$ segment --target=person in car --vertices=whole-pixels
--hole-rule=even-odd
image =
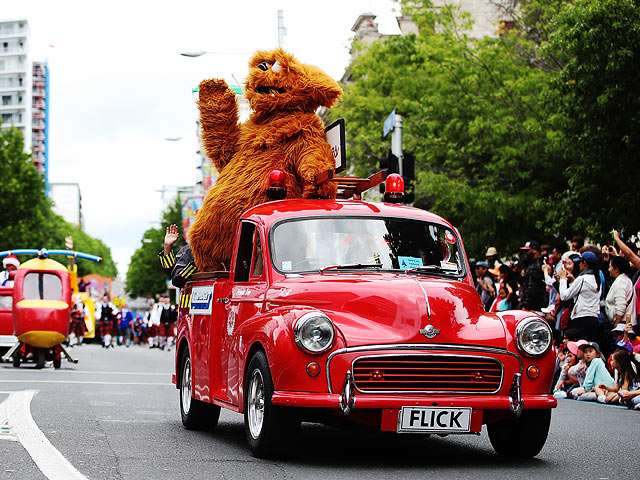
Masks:
[[[172,250],[179,237],[178,225],[172,224],[166,228],[163,250],[158,253],[159,260],[164,271],[171,279],[174,286],[178,288],[182,288],[192,274],[197,272],[192,251],[188,244],[183,246],[175,256]]]
[[[0,274],[0,286],[13,286],[13,278],[17,269],[20,267],[20,263],[18,259],[15,255],[9,255],[3,259],[3,265],[4,269]]]

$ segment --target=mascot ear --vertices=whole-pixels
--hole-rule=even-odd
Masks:
[[[337,99],[341,96],[343,92],[339,85],[329,76],[316,66],[308,65],[304,65],[306,75],[310,81],[305,86],[305,93],[309,95],[313,99],[315,104],[329,108],[334,104]]]

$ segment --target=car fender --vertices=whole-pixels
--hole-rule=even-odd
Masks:
[[[242,324],[237,333],[237,340],[240,346],[241,357],[240,374],[240,404],[243,405],[242,394],[248,364],[257,350],[262,350],[267,358],[273,381],[275,390],[319,392],[329,392],[325,370],[326,360],[329,354],[333,351],[344,347],[345,343],[342,335],[337,327],[333,346],[326,352],[318,354],[312,354],[302,351],[295,343],[293,329],[297,320],[305,314],[320,311],[316,308],[304,306],[282,306],[256,316]],[[316,362],[320,367],[320,373],[315,376],[309,375],[306,370],[310,362]]]
[[[521,310],[508,310],[495,313],[501,318],[505,325],[505,332],[507,336],[507,349],[512,353],[516,354],[522,360],[522,389],[523,393],[549,393],[552,387],[557,352],[554,345],[542,356],[533,358],[521,353],[517,347],[516,328],[519,323],[527,318],[536,317],[543,319],[542,317],[534,312]],[[540,368],[540,375],[536,378],[531,378],[532,374],[532,369],[535,371],[535,367]]]

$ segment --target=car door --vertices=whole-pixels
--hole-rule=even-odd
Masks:
[[[227,386],[228,402],[237,405],[239,400],[241,357],[239,346],[240,339],[237,332],[241,324],[263,311],[265,295],[267,284],[264,261],[262,229],[255,223],[248,221],[242,221],[240,237],[233,276],[233,282],[225,331],[223,333],[223,354],[227,362],[223,367],[223,374]]]

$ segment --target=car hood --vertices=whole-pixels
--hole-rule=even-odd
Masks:
[[[327,272],[323,274],[309,274],[295,278],[287,278],[272,285],[266,298],[276,304],[280,302],[290,305],[298,304],[312,306],[326,313],[344,336],[347,346],[418,343],[461,344],[501,348],[506,348],[505,330],[502,322],[496,315],[485,312],[479,296],[473,288],[461,282],[430,276],[387,273],[363,273]],[[419,330],[424,330],[429,324],[439,331],[434,338],[428,338]]]

